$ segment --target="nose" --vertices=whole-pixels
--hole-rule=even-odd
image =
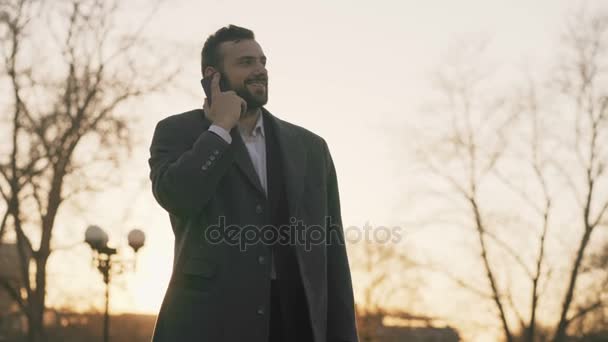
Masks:
[[[267,72],[266,66],[261,61],[257,63],[256,62],[257,66],[255,73],[257,76],[261,75],[267,76],[268,73]]]

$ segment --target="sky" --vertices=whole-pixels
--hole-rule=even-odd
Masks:
[[[441,61],[450,56],[459,39],[489,38],[491,59],[499,66],[528,64],[532,68],[550,58],[566,15],[578,7],[579,1],[558,0],[364,1],[194,1],[176,0],[163,2],[145,27],[145,36],[176,51],[170,62],[184,68],[178,79],[178,86],[130,106],[139,125],[134,132],[138,141],[132,156],[120,171],[125,182],[96,196],[86,206],[93,209],[72,217],[69,209],[61,214],[68,226],[58,235],[57,244],[69,244],[81,241],[85,225],[97,224],[109,230],[113,245],[125,247],[126,233],[133,228],[143,229],[147,235],[147,244],[139,253],[136,273],[123,274],[116,279],[111,307],[114,312],[157,313],[170,276],[173,253],[173,238],[168,216],[154,201],[147,176],[149,171],[147,163],[149,143],[156,123],[167,116],[200,107],[204,98],[200,84],[200,50],[206,37],[222,26],[234,24],[252,29],[268,60],[269,100],[266,108],[280,118],[302,126],[320,135],[328,142],[338,172],[343,220],[346,226],[399,226],[408,221],[406,206],[416,202],[413,180],[407,176],[417,169],[409,148],[411,128],[427,118],[423,105],[432,95],[432,74]],[[49,271],[65,292],[77,292],[86,286],[90,296],[102,298],[102,281],[90,266],[87,247],[81,245],[55,253],[50,262]],[[452,317],[454,306],[465,307],[467,298],[448,304],[441,284],[429,284],[422,290],[442,306],[436,312],[458,322],[458,317]],[[122,25],[127,29],[150,13],[149,2],[136,1],[129,4]],[[438,245],[434,233],[416,241],[420,249],[439,248],[448,254],[455,239],[446,238]],[[608,8],[608,3],[603,1],[587,1],[591,7]],[[63,266],[66,258],[71,258],[69,271]],[[62,297],[62,293],[51,294],[50,299]]]

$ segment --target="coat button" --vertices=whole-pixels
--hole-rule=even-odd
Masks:
[[[258,259],[259,264],[265,264],[266,260],[267,259],[263,256],[259,256]]]
[[[213,163],[209,160],[207,160],[205,164],[205,165],[209,166]]]
[[[209,168],[208,167],[207,165],[203,165],[202,168],[203,171],[205,171]]]
[[[257,312],[259,315],[263,315],[264,313],[264,308],[261,304],[259,307],[258,305]]]
[[[219,155],[219,151],[218,150],[214,150],[213,154],[215,155]]]
[[[216,159],[215,155],[212,155],[208,158],[212,161]]]
[[[257,214],[258,212],[258,214],[262,213],[263,209],[261,204],[257,204],[255,210]]]

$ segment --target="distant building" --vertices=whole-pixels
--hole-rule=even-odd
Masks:
[[[103,313],[80,313],[61,311],[57,311],[49,308],[45,313],[45,324],[46,328],[47,342],[68,342],[99,341],[103,330]],[[110,316],[110,341],[117,341],[140,342],[150,342],[157,315],[125,314]],[[0,342],[26,341],[25,332],[20,333],[15,332],[0,337]]]
[[[405,341],[412,342],[459,342],[460,338],[458,332],[454,329],[450,327],[413,327],[391,326],[383,326],[378,333],[378,341],[385,342],[401,342]]]
[[[461,340],[457,330],[444,324],[438,319],[426,316],[414,315],[398,312],[387,312],[382,325],[378,332],[379,341],[386,342],[396,342],[400,341],[417,342],[458,342]]]
[[[0,341],[2,341],[3,335],[10,334],[21,331],[24,331],[25,327],[24,317],[20,311],[18,304],[3,286],[0,286]],[[9,283],[11,287],[20,291],[24,289],[21,272],[19,267],[21,258],[20,260],[18,249],[16,244],[3,242],[0,246],[0,279]]]
[[[102,334],[103,324],[103,313],[84,313],[62,312],[55,312],[55,321],[47,325],[48,342],[68,342],[97,341]],[[110,341],[150,342],[156,318],[156,315],[131,314],[122,314],[110,316]]]
[[[382,313],[363,315],[357,317],[358,321],[359,335],[361,342],[400,342],[404,341],[413,342],[457,342],[461,341],[459,334],[457,330],[444,324],[438,319],[426,316],[414,315],[402,312],[390,311],[383,311]]]

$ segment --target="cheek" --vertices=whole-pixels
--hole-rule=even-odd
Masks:
[[[239,85],[243,85],[249,74],[246,70],[236,69],[238,70],[234,70],[233,74],[231,75],[232,77],[230,78],[233,83]]]
[[[235,76],[233,80],[233,85],[234,85],[238,88],[244,88],[245,86],[245,80],[246,78],[239,75],[240,76]]]
[[[248,79],[252,78],[256,76],[256,68],[252,66],[244,66],[240,68],[235,68],[234,73],[234,79],[242,84]]]

